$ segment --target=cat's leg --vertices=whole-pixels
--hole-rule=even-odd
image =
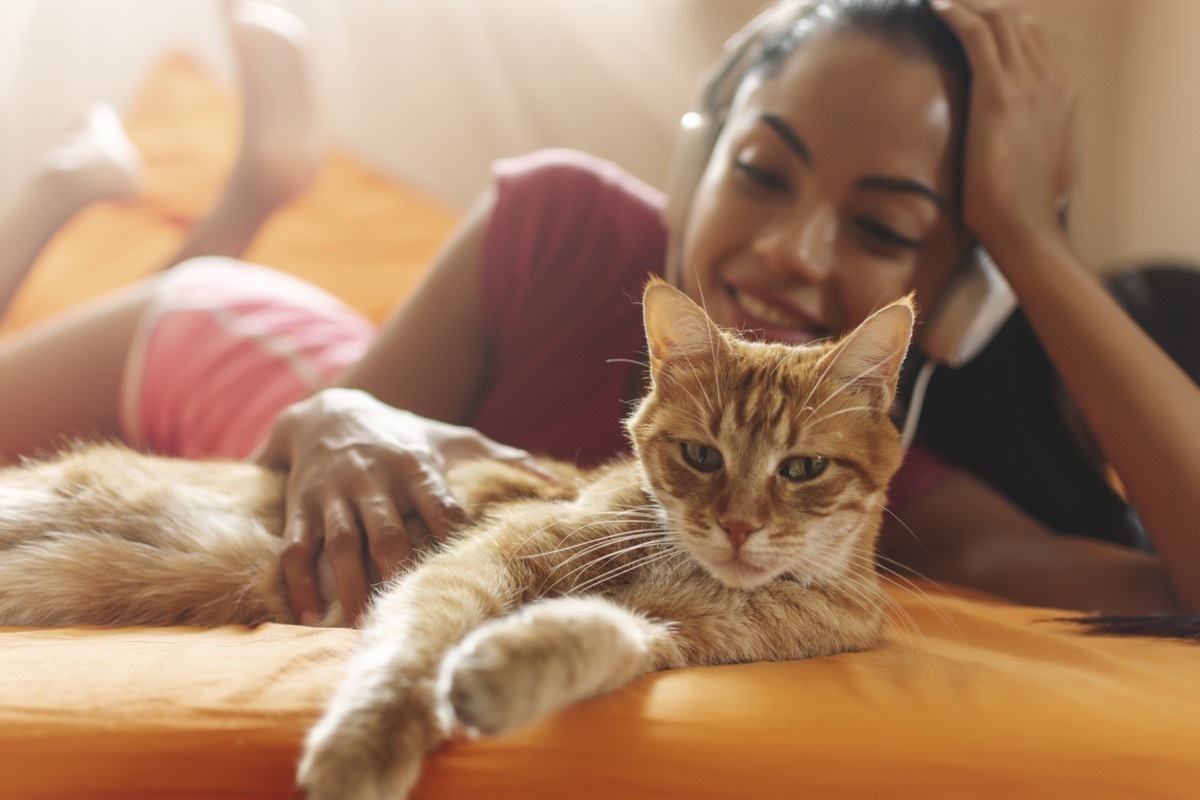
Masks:
[[[321,720],[309,734],[297,778],[310,800],[361,800],[405,797],[416,782],[424,755],[447,738],[450,729],[439,713],[435,691],[436,671],[446,652],[486,619],[506,613],[519,600],[506,567],[487,558],[473,558],[471,553],[452,552],[431,559],[383,593],[371,609],[361,649]]]
[[[620,688],[640,675],[681,662],[669,623],[653,620],[599,597],[563,597],[534,603],[511,615],[491,621],[474,631],[445,658],[438,683],[439,699],[458,723],[485,735],[505,732],[552,713],[575,702]]]

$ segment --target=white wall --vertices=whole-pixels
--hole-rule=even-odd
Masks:
[[[1120,157],[1110,167],[1120,176],[1113,218],[1115,234],[1113,253],[1116,258],[1148,256],[1200,258],[1200,3],[1195,0],[1142,0],[1128,21],[1126,59],[1115,89],[1120,102],[1116,129],[1122,144]]]
[[[756,11],[761,0],[278,0],[313,26],[318,96],[332,137],[382,168],[462,207],[485,183],[492,159],[549,145],[577,146],[620,161],[652,183],[663,179],[677,119],[690,102],[695,75],[714,60],[725,37]],[[1102,266],[1124,258],[1171,254],[1200,259],[1200,224],[1195,223],[1194,187],[1200,184],[1200,49],[1191,43],[1200,21],[1198,0],[1013,0],[1036,13],[1081,86],[1078,184],[1072,206],[1073,236],[1090,262]],[[141,77],[168,51],[184,47],[224,78],[232,71],[219,19],[220,0],[0,0],[0,203],[7,198],[39,149],[91,100],[107,99],[125,107],[135,97]]]
[[[716,58],[727,35],[756,12],[762,0],[282,0],[278,3],[305,18],[312,26],[318,95],[332,136],[381,166],[462,206],[484,186],[492,159],[550,145],[570,145],[615,158],[651,182],[661,181],[676,123],[690,99],[695,76]],[[103,98],[125,107],[135,96],[139,80],[168,50],[184,48],[227,79],[233,72],[219,20],[220,0],[0,0],[0,155],[0,200],[43,145],[91,100]]]

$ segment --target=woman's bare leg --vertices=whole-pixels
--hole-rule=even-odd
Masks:
[[[233,0],[226,5],[232,42],[239,67],[244,105],[243,138],[240,154],[225,190],[209,217],[198,224],[180,251],[164,267],[201,255],[240,256],[270,212],[311,183],[316,171],[319,141],[308,70],[307,29],[299,19],[276,7],[253,0]],[[61,444],[65,437],[116,439],[121,437],[119,411],[121,375],[140,319],[157,291],[158,281],[153,277],[0,340],[0,460],[8,460]],[[79,192],[60,199],[61,188],[49,185],[39,199],[47,203],[58,197],[58,217],[46,216],[38,236],[29,238],[22,258],[0,259],[0,300],[6,305],[38,252],[68,216],[90,201],[114,195]],[[30,223],[21,217],[35,207],[23,205],[9,219],[14,231]],[[0,245],[4,245],[5,223],[0,222]],[[120,127],[114,114],[105,121]],[[62,177],[54,172],[47,184]],[[130,145],[126,154],[137,160]]]
[[[136,192],[141,159],[126,137],[116,112],[110,105],[100,104],[95,106],[43,156],[18,194],[12,207],[0,214],[0,317],[4,314],[29,270],[48,241],[76,212],[95,201],[132,198]]]
[[[121,437],[118,409],[119,390],[125,361],[139,320],[157,288],[157,280],[152,278],[108,295],[41,323],[6,336],[0,346],[0,462],[62,444],[69,437],[115,440]]]
[[[229,32],[239,74],[243,108],[242,140],[239,155],[224,191],[207,218],[199,222],[166,267],[193,257],[207,255],[241,256],[265,220],[279,206],[307,187],[315,177],[319,157],[320,137],[310,75],[309,31],[303,21],[278,7],[254,0],[235,0],[226,4]]]

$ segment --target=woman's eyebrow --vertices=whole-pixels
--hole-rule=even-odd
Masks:
[[[947,205],[943,197],[932,187],[919,181],[901,177],[877,175],[868,175],[858,179],[855,185],[859,188],[889,192],[912,193],[928,199],[941,209],[945,209]],[[765,112],[759,115],[759,120],[772,129],[796,156],[807,166],[812,166],[814,162],[811,150],[801,137],[781,118],[776,115]]]
[[[806,144],[799,136],[784,120],[777,116],[769,113],[761,113],[759,119],[773,130],[805,165],[812,166],[813,162],[811,151]]]
[[[947,208],[944,198],[931,187],[918,181],[906,178],[886,176],[868,175],[858,179],[855,184],[858,188],[879,190],[889,192],[912,193],[928,199],[941,209]]]

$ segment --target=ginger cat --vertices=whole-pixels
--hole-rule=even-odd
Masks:
[[[870,648],[879,638],[884,602],[873,559],[889,481],[902,460],[899,436],[888,415],[913,327],[912,300],[902,300],[876,313],[841,341],[799,346],[751,342],[719,329],[684,293],[653,280],[643,296],[652,388],[625,423],[635,455],[583,475],[563,464],[557,486],[503,463],[472,462],[451,472],[451,484],[477,522],[380,591],[364,627],[362,644],[346,678],[307,740],[297,779],[313,800],[404,797],[416,782],[423,756],[460,728],[484,734],[504,732],[655,670],[686,666],[805,658]],[[245,463],[187,462],[142,455],[114,446],[93,446],[48,461],[0,470],[0,625],[291,623],[278,562],[283,482],[279,474]],[[322,576],[331,625],[340,620],[330,575]]]

